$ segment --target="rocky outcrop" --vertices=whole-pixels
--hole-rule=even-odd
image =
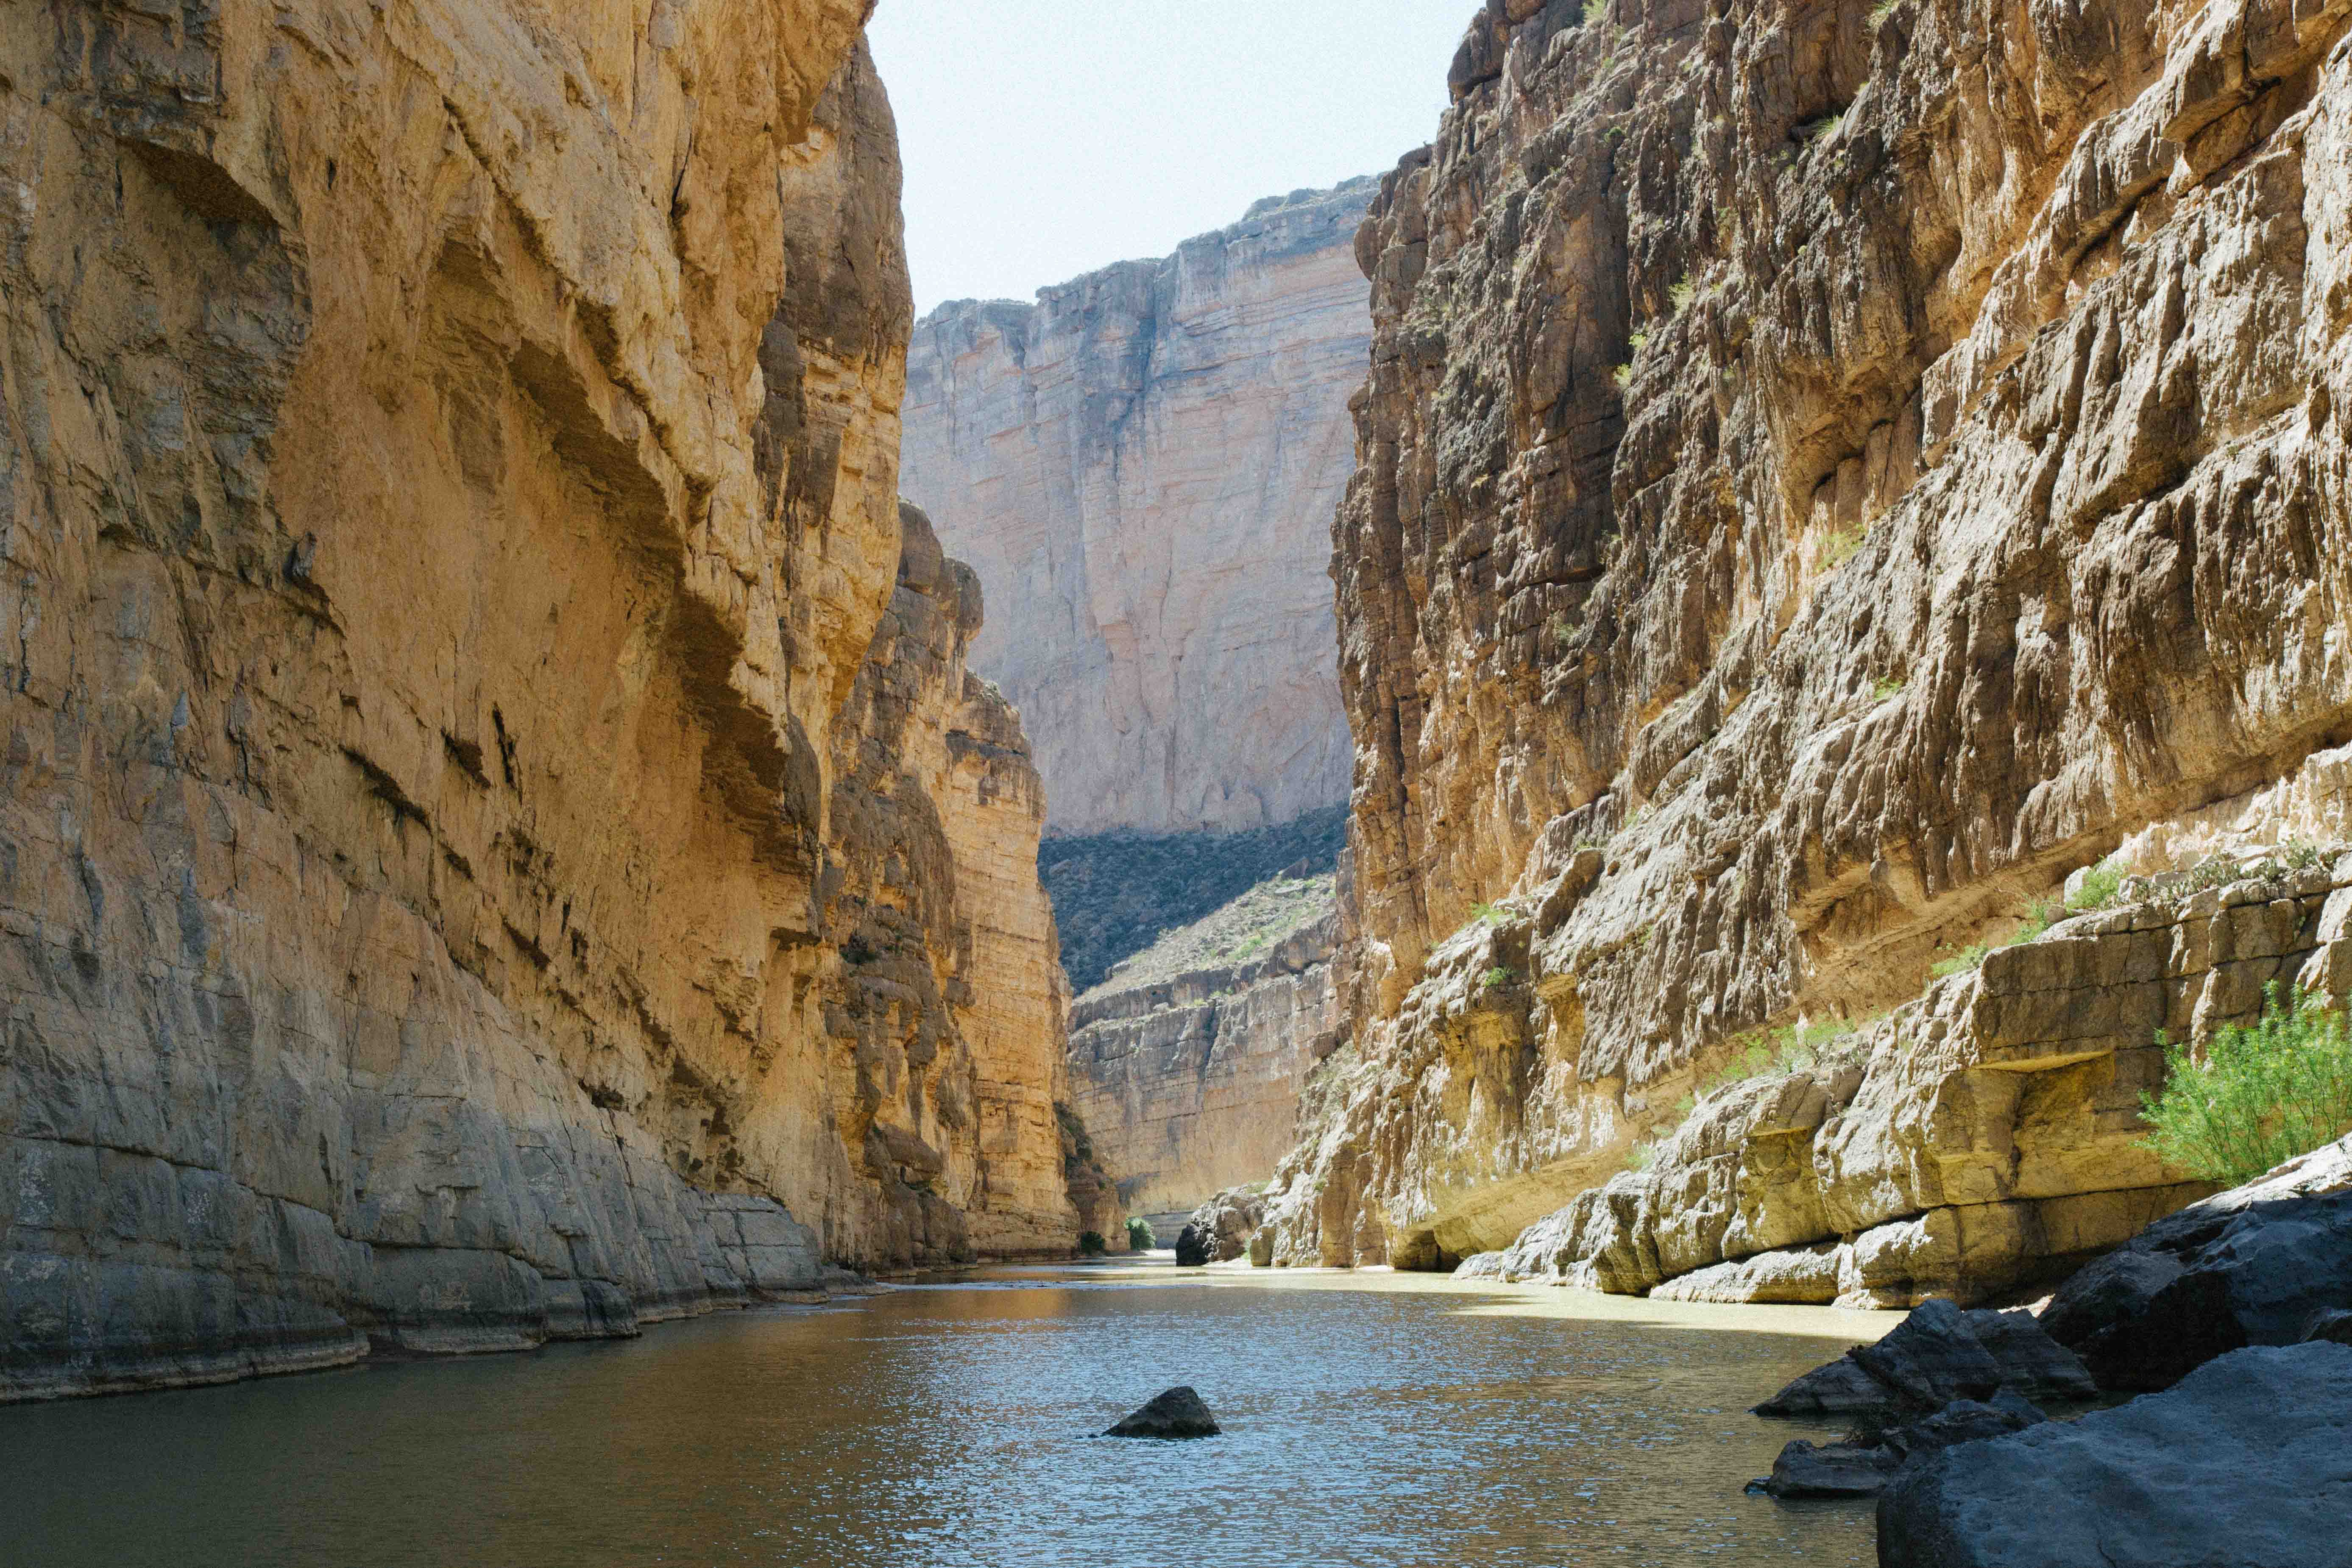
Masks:
[[[1254,1185],[1223,1190],[1193,1211],[1183,1230],[1199,1237],[1204,1262],[1228,1261],[1249,1256],[1261,1264],[1265,1260],[1255,1256],[1252,1244],[1265,1220],[1265,1203]]]
[[[1879,1563],[1886,1568],[2027,1568],[2093,1563],[2134,1568],[2332,1568],[2347,1560],[2343,1525],[2352,1491],[2352,1350],[2334,1343],[2241,1350],[2209,1363],[2174,1389],[2070,1422],[2041,1423],[2013,1436],[1962,1444],[1916,1458],[1895,1478],[1878,1502]]]
[[[856,39],[862,0],[728,0],[623,17],[490,1],[107,4],[11,8],[0,24],[0,143],[15,179],[1,251],[0,534],[8,647],[0,691],[0,974],[11,1016],[0,1066],[0,1398],[208,1380],[400,1350],[507,1349],[820,1286],[820,1259],[871,1266],[1067,1245],[1075,1228],[1057,1151],[1051,919],[1030,875],[1043,807],[1010,711],[961,672],[979,603],[897,509],[897,422],[908,321],[889,110]]]
[[[1274,1202],[1277,1258],[1434,1267],[1492,1247],[1611,1176],[1636,1139],[1665,1132],[1683,1093],[1766,1026],[1866,1017],[1918,994],[1931,962],[2008,932],[2027,904],[2137,836],[2293,794],[2350,837],[2341,789],[2296,770],[2352,731],[2352,673],[2338,633],[2352,601],[2352,462],[2342,423],[2352,395],[2352,57],[2346,5],[2092,4],[2030,11],[1958,0],[1880,6],[1489,0],[1465,47],[1437,142],[1386,177],[1358,245],[1375,289],[1372,375],[1357,405],[1360,466],[1337,521],[1342,686],[1358,749],[1353,830],[1359,931],[1343,966],[1344,1026],[1359,1052]],[[2158,1025],[2243,1011],[2233,979],[2184,1020],[2168,954],[2106,929],[2024,949],[1877,1027],[1863,1085],[1832,1073],[1687,1161],[1689,1223],[1643,1218],[1631,1181],[1608,1190],[1629,1284],[1645,1286],[1728,1260],[1735,1144],[1791,1155],[1799,1195],[1854,1208],[1742,1215],[1738,1247],[1776,1257],[1727,1288],[1904,1301],[2116,1241],[2188,1192],[2125,1153],[2136,1074]],[[1838,1105],[1902,1084],[1930,1121],[1882,1122]],[[2034,1159],[2042,1100],[2072,1124]],[[1834,1263],[1790,1252],[1809,1239],[1856,1249]]]
[[[1767,1417],[1854,1417],[1870,1426],[1885,1426],[1937,1412],[1958,1401],[1990,1399],[2004,1390],[2031,1402],[2091,1400],[2100,1389],[2077,1357],[2050,1336],[2029,1311],[1963,1310],[1946,1300],[1926,1302],[1890,1334],[1799,1378],[1754,1411]]]
[[[1375,185],[1365,180],[1262,202],[1237,226],[1188,241],[1167,259],[1124,263],[1040,292],[1037,303],[962,301],[943,306],[918,326],[909,364],[904,487],[1009,606],[975,644],[974,662],[1019,707],[1052,792],[1050,826],[1056,834],[1230,830],[1281,822],[1346,799],[1350,752],[1334,678],[1327,522],[1352,466],[1347,401],[1362,379],[1370,331],[1365,288],[1349,244]]]
[[[1194,1208],[1224,1188],[1266,1180],[1291,1146],[1307,1076],[1336,1047],[1331,956],[1337,934],[1336,916],[1311,919],[1314,910],[1281,900],[1272,910],[1273,929],[1260,929],[1234,945],[1253,952],[1247,959],[1169,973],[1159,947],[1073,1006],[1067,1056],[1072,1102],[1116,1173],[1126,1208],[1171,1230]],[[1314,902],[1328,908],[1328,878]],[[1316,883],[1286,882],[1314,895]]]
[[[2261,1015],[2268,984],[2334,988],[2352,967],[2352,854],[2329,864],[2314,850],[2307,869],[2262,858],[2200,891],[2166,890],[2166,878],[2126,882],[2115,908],[2063,920],[2037,940],[1989,952],[1976,970],[1944,980],[1809,1067],[1741,1080],[1708,1092],[1643,1170],[1618,1173],[1525,1231],[1502,1256],[1498,1272],[1695,1300],[1774,1300],[1906,1307],[1936,1295],[1978,1301],[2058,1278],[2210,1189],[2185,1181],[2146,1145],[2137,1108],[2164,1078],[2159,1032],[2188,1039]]]
[[[1844,1441],[1824,1445],[1792,1441],[1776,1458],[1771,1475],[1750,1484],[1748,1489],[1783,1500],[1866,1497],[1878,1495],[1907,1462],[1959,1444],[2004,1436],[2042,1423],[2048,1418],[2030,1402],[2003,1392],[1989,1402],[1957,1400],[1933,1415],[1889,1429],[1853,1435]]]
[[[2042,1318],[2051,1333],[2080,1352],[2104,1388],[2121,1391],[2165,1388],[2216,1355],[2251,1345],[2286,1345],[2315,1338],[2343,1341],[2352,1303],[2352,1137],[2284,1165],[2261,1180],[2212,1197],[2163,1220],[2073,1278],[2055,1294]]]

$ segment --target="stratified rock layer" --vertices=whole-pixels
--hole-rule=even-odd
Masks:
[[[1124,263],[1040,292],[1038,303],[958,301],[940,308],[917,327],[908,374],[904,489],[931,512],[949,548],[974,563],[1006,612],[975,643],[974,664],[1018,706],[1051,790],[1050,827],[1057,834],[1250,828],[1346,799],[1350,752],[1335,680],[1328,521],[1353,465],[1347,400],[1361,382],[1370,336],[1365,284],[1349,245],[1375,184],[1364,181],[1260,203],[1241,224],[1187,242],[1167,259]]]
[[[1330,963],[1339,922],[1328,914],[1268,942],[1261,956],[1190,970],[1161,980],[1114,981],[1079,999],[1071,1011],[1068,1058],[1072,1101],[1114,1172],[1127,1209],[1170,1229],[1218,1191],[1269,1178],[1294,1142],[1301,1093],[1309,1071],[1333,1051],[1336,995]]]
[[[908,319],[889,111],[856,39],[861,0],[722,0],[694,5],[191,2],[11,7],[0,20],[0,147],[8,170],[0,436],[6,764],[0,779],[0,978],[10,1013],[0,1080],[0,1398],[205,1380],[400,1350],[504,1349],[816,1286],[820,1258],[866,1264],[1066,1245],[1074,1229],[1052,1110],[1058,1072],[1051,921],[1032,871],[1043,802],[1009,710],[961,672],[978,597],[898,514],[897,420]]]
[[[1358,405],[1360,465],[1337,525],[1343,686],[1358,749],[1353,836],[1360,932],[1342,988],[1357,1062],[1274,1205],[1279,1258],[1433,1264],[1489,1246],[1602,1179],[1734,1038],[1793,1017],[1863,1016],[1918,994],[1932,957],[1980,940],[2129,837],[2284,778],[2352,730],[2352,459],[2343,435],[2352,390],[2352,57],[2342,0],[2034,6],[1923,0],[1891,6],[1490,0],[1465,45],[1438,142],[1387,176],[1358,245],[1375,288],[1373,371]],[[1906,1168],[1927,1178],[1976,1120],[1927,1125]],[[2164,1020],[2151,1008],[2115,1029],[2118,1064]],[[1822,1235],[1897,1219],[1877,1202]],[[2136,976],[2080,975],[2084,1001]],[[2158,1190],[2154,1171],[2095,1186]],[[1983,1205],[2029,1201],[1995,1181]],[[2128,1132],[2128,1100],[2096,1113]]]

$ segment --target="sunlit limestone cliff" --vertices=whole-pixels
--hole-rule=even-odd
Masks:
[[[980,594],[897,500],[898,422],[908,321],[891,116],[860,44],[858,0],[130,2],[9,6],[0,16],[0,163],[9,174],[0,267],[0,531],[6,763],[1,798],[0,1397],[212,1379],[400,1350],[505,1349],[819,1286],[821,1262],[870,1265],[1066,1247],[1076,1230],[1056,1121],[1062,984],[1034,861],[1044,799],[1013,715],[963,668]]]
[[[1464,42],[1438,140],[1388,175],[1358,244],[1375,291],[1372,368],[1357,405],[1359,468],[1336,524],[1342,682],[1357,749],[1342,1053],[1277,1188],[1262,1256],[1429,1268],[1521,1243],[1493,1268],[1643,1290],[1713,1269],[1693,1294],[1881,1303],[1995,1294],[2104,1247],[2195,1194],[2137,1142],[2137,1104],[2162,1071],[2154,1036],[2249,1015],[2273,978],[2347,988],[2347,872],[2326,847],[2352,837],[2340,747],[2352,732],[2352,465],[2345,437],[2352,288],[2352,8],[2325,0],[1784,3],[1489,0]],[[1780,1027],[1853,1029],[1811,1066],[1702,1095]],[[1969,967],[2069,881],[2092,911]],[[2200,867],[2300,838],[2311,847],[2224,874]],[[2093,900],[2078,875],[2121,848]]]
[[[974,662],[1019,707],[1051,787],[1050,828],[1057,834],[1244,829],[1284,822],[1346,799],[1350,747],[1335,678],[1328,522],[1353,465],[1347,400],[1361,381],[1371,322],[1349,243],[1376,186],[1361,179],[1331,190],[1266,199],[1234,226],[1189,240],[1168,258],[1124,262],[1039,292],[1038,302],[960,301],[942,306],[916,327],[908,370],[905,487],[1006,606],[975,645]]]

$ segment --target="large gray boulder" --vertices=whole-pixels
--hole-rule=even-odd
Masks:
[[[2058,1291],[2041,1320],[2044,1330],[2081,1356],[2103,1387],[2118,1391],[2163,1389],[2212,1358],[2246,1346],[2297,1344],[2330,1312],[2352,1308],[2352,1137],[2282,1166],[2257,1182],[2212,1197],[2151,1226],[2126,1246],[2082,1270]]]
[[[1937,1411],[1957,1400],[1986,1400],[2003,1388],[2032,1402],[2088,1400],[2098,1392],[2090,1375],[2074,1353],[2053,1341],[2025,1311],[1964,1310],[1946,1300],[1927,1301],[1884,1339],[1806,1374],[1756,1408],[1756,1415],[1780,1417],[1852,1416],[1883,1425]]]
[[[2048,1423],[2003,1438],[1965,1443],[1915,1459],[1895,1474],[1878,1501],[1880,1568],[2346,1568],[2352,1563],[2352,1347],[2314,1342],[2294,1347],[2242,1349],[2206,1364],[2169,1390],[2068,1423]]]

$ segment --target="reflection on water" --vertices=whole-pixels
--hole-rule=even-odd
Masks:
[[[1739,1490],[1798,1429],[1744,1413],[1790,1376],[1892,1325],[1889,1318],[1785,1309],[1700,1309],[1392,1276],[1195,1275],[1135,1268],[1001,1270],[824,1309],[777,1310],[657,1328],[635,1342],[554,1348],[533,1356],[376,1367],[220,1388],[0,1411],[0,1562],[48,1568],[243,1565],[823,1564],[1237,1568],[1287,1564],[1867,1563],[1874,1552],[1866,1507],[1792,1510]],[[1087,1436],[1177,1382],[1198,1386],[1228,1434],[1195,1444],[1129,1442]]]

